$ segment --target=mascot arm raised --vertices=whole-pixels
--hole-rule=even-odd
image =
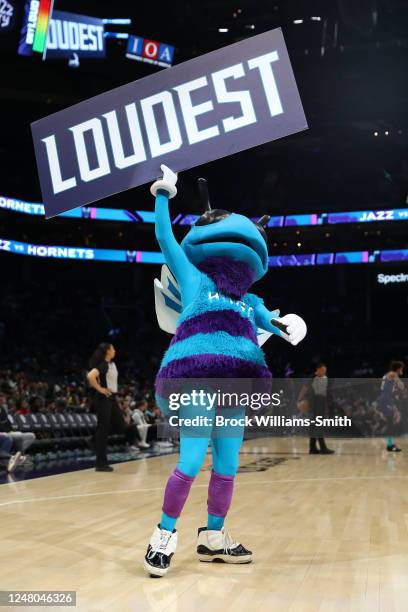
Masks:
[[[279,317],[279,311],[269,311],[265,306],[261,300],[255,307],[255,319],[257,326],[275,334],[280,336],[294,346],[303,340],[307,332],[307,327],[305,321],[299,316],[295,314],[288,314],[282,317]],[[274,325],[274,321],[286,327],[286,333]]]
[[[196,268],[189,260],[174,235],[169,210],[169,199],[174,197],[177,193],[176,183],[177,181],[177,174],[164,165],[160,166],[163,173],[163,177],[155,182],[151,187],[150,191],[155,197],[155,234],[162,252],[165,258],[166,263],[177,280],[181,291],[183,304],[189,301],[189,294],[193,292],[199,282],[200,274]]]

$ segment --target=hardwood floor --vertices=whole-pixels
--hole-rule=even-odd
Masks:
[[[335,456],[307,455],[307,439],[272,439],[245,442],[240,459],[241,472],[237,475],[234,499],[226,524],[235,537],[254,552],[254,563],[240,566],[201,563],[195,558],[196,530],[206,521],[206,501],[210,455],[196,480],[178,525],[179,545],[169,574],[161,579],[151,579],[143,573],[142,562],[148,539],[159,518],[164,485],[178,457],[172,455],[118,464],[111,475],[88,470],[0,485],[1,558],[0,562],[1,590],[77,590],[77,611],[89,611],[230,612],[262,610],[285,612],[326,612],[342,610],[364,612],[408,611],[408,444],[402,440],[398,442],[406,452],[396,455],[386,454],[383,440],[331,440],[330,445],[337,451]]]

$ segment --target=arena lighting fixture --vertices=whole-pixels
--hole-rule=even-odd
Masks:
[[[321,17],[317,16],[312,16],[310,19],[313,21],[321,21]]]
[[[385,136],[388,136],[389,134],[389,132],[387,131],[385,131]]]
[[[292,22],[295,24],[303,24],[303,19],[297,19]]]
[[[104,36],[105,38],[120,39],[127,39],[129,38],[129,34],[128,33],[118,32],[112,32],[106,31],[104,32]]]
[[[104,33],[104,37],[106,38],[123,39],[127,39],[129,38],[129,34],[128,33],[118,32],[109,32],[105,31]]]
[[[229,29],[227,28],[218,28],[218,32],[223,33],[225,33],[229,31]]]
[[[131,25],[132,21],[128,18],[107,18],[103,19],[103,24],[116,25]]]
[[[377,136],[379,135],[377,131],[375,131],[374,134],[375,137],[379,137]]]

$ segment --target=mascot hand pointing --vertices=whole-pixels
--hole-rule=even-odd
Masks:
[[[163,178],[158,180],[152,185],[150,190],[153,195],[156,196],[157,191],[161,189],[167,191],[169,195],[169,199],[174,197],[177,193],[176,183],[177,181],[177,174],[175,173],[169,168],[166,165],[162,164],[161,169],[163,173]]]

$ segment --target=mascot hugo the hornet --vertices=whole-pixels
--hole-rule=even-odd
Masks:
[[[156,310],[160,327],[175,334],[163,358],[156,380],[156,396],[159,406],[166,412],[163,390],[166,382],[176,379],[203,378],[236,378],[267,379],[271,377],[260,345],[274,333],[295,346],[306,336],[306,323],[298,316],[291,313],[279,319],[279,311],[269,311],[260,297],[248,292],[252,284],[264,276],[268,269],[268,254],[264,224],[269,218],[264,216],[257,224],[242,215],[211,208],[207,193],[206,211],[191,228],[180,245],[174,238],[169,210],[169,199],[176,195],[177,175],[162,164],[163,177],[152,185],[151,191],[155,198],[155,224],[156,236],[166,262],[163,267],[161,281],[155,280]],[[213,463],[208,490],[208,525],[198,529],[197,555],[200,561],[221,561],[229,563],[250,563],[253,555],[224,529],[224,521],[232,500],[234,477],[238,467],[239,452],[243,438],[243,427],[231,437],[212,437],[210,427],[207,434],[196,437],[189,435],[188,428],[180,426],[180,455],[178,464],[170,476],[165,489],[161,520],[152,534],[144,560],[145,571],[156,578],[166,574],[177,546],[176,522],[181,513],[193,482],[203,463],[211,438]],[[179,409],[179,418],[194,413],[192,405]]]

